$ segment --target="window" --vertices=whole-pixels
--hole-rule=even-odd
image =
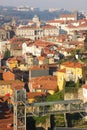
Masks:
[[[4,89],[4,85],[2,85],[2,89]]]
[[[10,87],[10,85],[7,85],[8,90]]]
[[[3,90],[1,90],[1,94],[5,94],[5,91]]]

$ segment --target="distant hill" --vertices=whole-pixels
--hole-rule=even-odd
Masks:
[[[67,10],[61,9],[57,11],[53,12],[49,12],[48,10],[40,11],[41,10],[37,11],[18,11],[17,12],[16,7],[6,7],[0,6],[0,14],[4,16],[6,17],[4,18],[8,18],[9,16],[9,19],[14,16],[14,17],[18,19],[19,17],[19,19],[23,19],[27,20],[28,19],[32,19],[34,16],[35,15],[39,16],[41,20],[50,20],[56,18],[58,18],[60,14],[65,13],[71,13]]]
[[[33,11],[17,11],[17,8],[15,7],[6,7],[0,6],[0,15],[3,15],[4,17],[4,22],[9,22],[12,18],[13,16],[16,20],[17,18],[17,22],[19,20],[26,22],[32,19],[34,16],[35,15],[39,16],[40,19],[46,21],[56,18],[59,18],[60,14],[66,14],[73,13],[67,10],[61,9],[60,9],[54,12],[49,12],[49,10],[39,11],[41,10]]]

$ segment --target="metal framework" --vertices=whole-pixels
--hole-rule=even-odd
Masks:
[[[14,93],[14,130],[26,130],[26,117],[31,116],[40,116],[49,115],[62,113],[64,114],[68,113],[85,112],[85,109],[84,109],[82,100],[78,99],[74,100],[66,100],[62,101],[46,102],[33,103],[29,104],[26,100],[26,90],[24,89],[20,90],[15,90]],[[27,113],[26,111],[27,108]]]
[[[35,116],[43,116],[49,114],[49,115],[53,114],[68,113],[85,112],[83,111],[85,111],[83,107],[83,103],[82,100],[76,99],[78,100],[68,100],[60,101],[48,102],[44,102],[36,103],[28,104],[27,107],[29,107],[29,110],[27,114],[29,117],[29,115],[32,116],[32,115]],[[32,109],[32,113],[31,111]]]
[[[21,90],[15,90],[14,97],[14,130],[26,130],[26,93],[25,89]]]

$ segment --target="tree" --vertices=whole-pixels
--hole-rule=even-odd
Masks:
[[[51,102],[49,101],[54,101],[63,100],[64,99],[64,95],[63,91],[58,91],[60,92],[56,92],[52,95],[47,96],[46,101]]]
[[[4,55],[4,59],[8,59],[10,56],[10,50],[8,49],[6,49]]]
[[[75,86],[77,89],[80,87],[80,82],[79,77]]]

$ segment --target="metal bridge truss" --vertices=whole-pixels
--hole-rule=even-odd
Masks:
[[[15,90],[14,95],[14,130],[26,130],[26,117],[31,116],[44,116],[50,114],[48,115],[57,114],[63,113],[61,114],[71,113],[84,112],[85,110],[83,106],[83,104],[82,100],[77,99],[75,100],[69,100],[59,101],[49,102],[45,102],[33,103],[29,104],[26,98],[26,93],[25,89],[21,90]]]
[[[48,102],[43,102],[37,103],[27,104],[26,108],[27,110],[27,116],[44,116],[48,114],[51,114],[49,115],[53,114],[68,113],[69,113],[84,112],[84,108],[83,105],[82,100],[78,100],[80,99],[76,100],[66,100],[62,101]]]

